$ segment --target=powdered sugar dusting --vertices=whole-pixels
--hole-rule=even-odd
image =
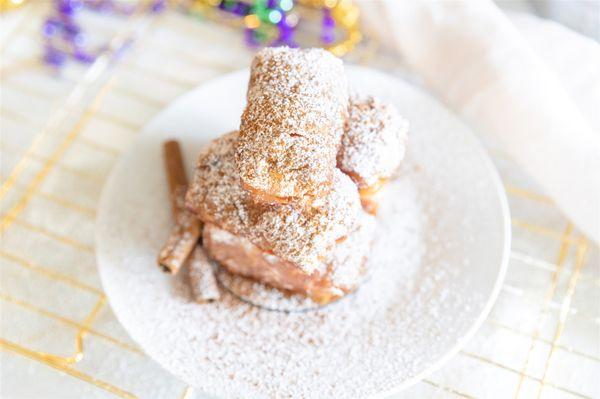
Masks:
[[[321,49],[293,49],[282,47],[264,49],[254,57],[247,95],[247,105],[241,118],[240,133],[236,155],[241,177],[245,185],[260,193],[281,198],[319,197],[328,193],[336,164],[336,155],[343,127],[343,118],[346,113],[348,98],[346,76],[341,60]]]
[[[330,256],[328,260],[329,268],[328,272],[331,279],[336,286],[349,291],[353,290],[357,285],[369,272],[367,260],[372,246],[374,233],[376,228],[376,221],[374,217],[369,214],[362,213],[358,224],[356,230],[349,234],[345,240],[337,244]]]
[[[361,189],[374,185],[379,181],[390,177],[397,169],[404,157],[408,128],[408,122],[400,116],[393,105],[384,103],[372,96],[353,93],[349,102],[349,113],[345,123],[344,134],[342,138],[342,145],[338,154],[338,166],[352,177]]]
[[[415,330],[413,326],[421,317],[446,317],[445,302],[469,301],[448,284],[451,269],[429,270],[423,267],[422,260],[427,251],[424,239],[424,217],[412,178],[403,175],[402,181],[389,183],[389,200],[383,200],[379,216],[375,242],[367,266],[372,273],[354,294],[318,310],[301,313],[270,312],[245,303],[225,291],[219,302],[202,305],[193,304],[185,292],[178,293],[184,302],[176,305],[169,301],[145,317],[151,325],[170,323],[175,317],[184,328],[172,332],[167,340],[159,330],[137,325],[135,335],[142,334],[156,346],[148,348],[153,356],[168,361],[168,367],[180,376],[206,392],[223,397],[261,397],[308,398],[317,395],[321,398],[357,398],[394,387],[421,367],[422,359],[415,356],[415,348],[423,349],[419,342],[445,336],[443,331],[435,329],[447,323],[433,323],[427,331]],[[284,298],[281,293],[248,282],[236,289],[257,289],[254,299],[264,305],[300,307],[310,306],[309,302],[299,297]],[[165,289],[144,276],[136,275],[132,280],[143,280],[139,287],[132,287],[128,295],[151,297],[164,295]],[[126,262],[140,262],[137,254],[127,255]],[[174,342],[187,342],[184,350]],[[160,340],[148,337],[155,334],[160,335]],[[443,297],[437,295],[442,286],[444,291]],[[134,314],[142,310],[130,309]],[[454,312],[452,317],[460,319]]]
[[[349,68],[349,78],[362,89],[397,105],[412,124],[411,148],[398,181],[390,183],[379,213],[379,224],[370,263],[377,272],[353,295],[316,312],[289,314],[265,311],[244,303],[227,294],[218,303],[203,305],[192,302],[185,283],[181,285],[155,268],[155,256],[167,236],[172,221],[164,180],[159,178],[162,169],[160,145],[174,131],[189,150],[189,160],[212,135],[233,127],[224,116],[239,114],[247,75],[246,71],[197,90],[158,118],[115,168],[105,188],[99,210],[97,251],[99,268],[105,290],[116,315],[129,333],[153,359],[189,384],[211,396],[233,398],[352,398],[378,395],[407,384],[414,377],[430,369],[453,350],[478,323],[497,281],[506,241],[506,215],[499,206],[498,183],[476,141],[462,123],[431,98],[408,85],[371,70]],[[226,89],[232,99],[218,95]]]
[[[315,310],[323,306],[305,296],[291,293],[285,293],[278,289],[270,287],[264,284],[248,278],[235,274],[229,273],[226,269],[221,267],[217,272],[217,277],[221,285],[232,294],[244,301],[267,310],[275,311],[294,312],[303,312],[309,310]]]
[[[327,273],[323,278],[331,282],[330,288],[337,298],[356,289],[369,273],[367,261],[371,249],[376,222],[375,218],[369,214],[363,213],[360,218],[357,228],[348,235],[346,239],[336,245],[330,255],[325,261]],[[283,292],[239,275],[227,272],[227,267],[221,267],[218,274],[221,284],[239,298],[252,304],[268,309],[283,311],[303,311],[320,307],[320,305],[304,295]],[[254,246],[245,239],[237,237],[223,230],[216,228],[210,228],[210,240],[239,247]],[[281,260],[273,255],[264,253],[263,256],[268,262],[277,263]]]
[[[317,270],[324,274],[326,264],[322,261],[333,249],[336,240],[345,236],[356,227],[358,218],[362,212],[358,191],[351,179],[338,170],[334,169],[332,189],[326,196],[317,199],[308,207],[265,203],[258,201],[241,186],[239,175],[234,158],[237,133],[231,133],[215,140],[203,151],[198,160],[192,184],[188,192],[186,201],[188,208],[196,212],[202,221],[214,223],[223,229],[246,238],[264,251],[271,251],[281,258],[294,263],[308,273]]]

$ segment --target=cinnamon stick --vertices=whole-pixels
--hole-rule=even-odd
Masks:
[[[194,250],[188,262],[189,273],[189,277],[192,293],[195,300],[200,303],[205,303],[214,301],[220,299],[220,293],[217,282],[211,262],[204,250],[199,244]]]
[[[198,218],[193,214],[185,209],[185,195],[188,184],[179,143],[173,139],[164,143],[163,148],[163,157],[169,189],[169,194],[173,216],[175,220],[175,224],[165,244],[161,250],[158,257],[158,264],[163,270],[172,274],[176,274],[185,262],[196,245],[200,237],[201,231],[201,224]]]

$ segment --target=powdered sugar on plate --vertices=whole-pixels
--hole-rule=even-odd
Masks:
[[[452,269],[426,270],[422,261],[426,248],[424,237],[424,217],[413,180],[416,176],[404,175],[398,181],[390,183],[386,198],[381,205],[376,236],[368,266],[372,273],[356,293],[318,310],[290,314],[269,311],[247,304],[225,291],[220,301],[212,304],[194,304],[186,286],[163,280],[152,282],[143,274],[153,272],[152,260],[146,260],[147,270],[132,269],[124,279],[132,283],[126,294],[157,305],[143,322],[138,309],[130,308],[127,316],[144,323],[135,329],[144,333],[144,341],[153,343],[150,352],[154,357],[171,360],[168,367],[204,391],[225,397],[319,397],[353,398],[366,396],[394,386],[418,372],[422,361],[417,353],[423,349],[420,343],[425,339],[443,340],[445,323],[433,323],[424,331],[419,329],[418,322],[426,313],[438,319],[446,315],[444,299],[449,295],[455,296],[449,302],[455,307],[458,301],[466,307],[472,298],[449,287],[446,278]],[[287,298],[269,290],[259,290],[268,298],[262,298],[262,304],[273,308],[310,306],[310,302],[297,296]],[[126,254],[122,264],[136,264],[140,262],[139,253]],[[175,292],[177,301],[159,299],[170,292]],[[437,294],[442,285],[445,291],[442,296]],[[166,329],[171,331],[167,340],[164,335]]]
[[[372,71],[354,68],[348,71],[350,81],[363,85],[358,88],[394,103],[411,122],[413,132],[407,158],[397,181],[391,183],[380,209],[377,235],[370,259],[373,274],[356,293],[320,310],[298,313],[271,312],[248,304],[225,292],[217,303],[199,304],[192,301],[187,284],[160,272],[154,261],[172,222],[160,155],[160,144],[175,130],[183,146],[190,172],[199,149],[216,135],[232,130],[228,115],[240,115],[247,72],[222,78],[185,96],[157,119],[115,168],[103,193],[99,211],[97,248],[99,268],[105,290],[116,315],[130,334],[150,356],[181,379],[212,396],[232,398],[359,398],[394,392],[429,371],[455,351],[481,321],[497,291],[506,262],[507,217],[497,178],[480,148],[461,123],[428,96],[399,81]]]

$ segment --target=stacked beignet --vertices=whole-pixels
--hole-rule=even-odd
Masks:
[[[186,195],[186,206],[204,222],[203,244],[209,256],[233,273],[252,278],[276,288],[303,294],[322,304],[327,303],[355,290],[366,272],[365,265],[375,225],[374,211],[376,207],[374,199],[366,193],[390,177],[402,159],[407,126],[394,109],[373,99],[352,96],[349,107],[346,79],[341,61],[321,49],[268,48],[259,52],[253,61],[246,105],[239,132],[230,133],[215,140],[199,155],[193,182]],[[370,165],[360,163],[365,156]]]
[[[328,193],[332,182],[336,156],[348,102],[347,84],[341,60],[322,50],[294,50],[286,48],[276,48],[259,52],[253,61],[247,95],[247,105],[241,118],[240,132],[236,152],[236,157],[241,179],[245,188],[266,200],[285,202],[322,197]]]
[[[347,117],[338,157],[338,167],[345,173],[349,175],[359,188],[363,207],[370,213],[375,214],[377,209],[377,198],[388,180],[393,176],[404,157],[408,128],[408,122],[400,116],[393,105],[384,103],[374,97],[353,93],[350,97]]]

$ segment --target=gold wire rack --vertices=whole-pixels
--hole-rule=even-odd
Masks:
[[[90,66],[68,65],[58,76],[39,63],[41,44],[38,32],[49,5],[45,2],[31,2],[20,10],[2,17],[1,58],[2,99],[0,103],[2,155],[0,201],[2,326],[0,341],[2,369],[0,394],[12,397],[152,397],[193,398],[201,395],[156,366],[126,335],[107,306],[95,269],[93,238],[95,212],[99,193],[110,168],[148,118],[177,96],[211,77],[249,65],[251,55],[235,32],[229,28],[195,20],[172,11],[159,15],[134,15],[119,22],[90,21],[95,33],[107,35],[114,47],[135,37],[135,45],[119,63],[110,62],[110,51]],[[592,398],[600,396],[599,309],[600,288],[598,248],[589,244],[503,153],[489,149],[505,181],[513,215],[513,248],[506,282],[491,315],[472,341],[447,365],[397,397],[529,398],[534,397]],[[350,57],[353,61],[383,67],[376,42],[366,41]]]

